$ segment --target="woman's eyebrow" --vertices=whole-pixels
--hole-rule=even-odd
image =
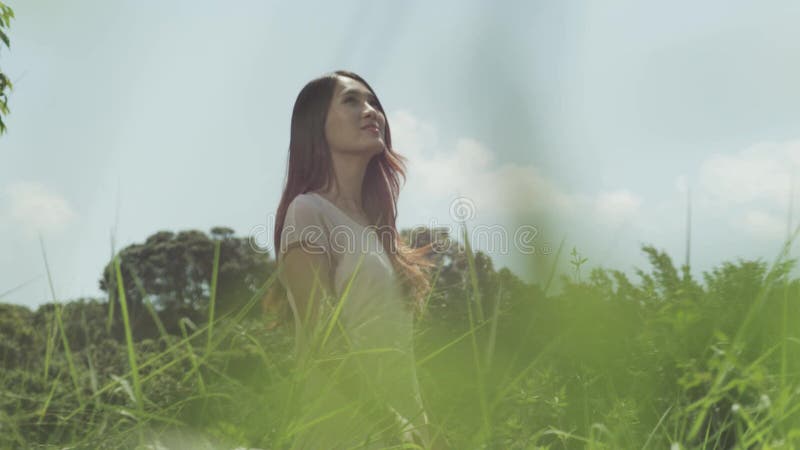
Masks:
[[[370,100],[378,100],[375,96],[370,93],[366,93],[362,91],[355,89],[347,89],[343,91],[342,90],[341,96],[343,97],[350,94],[353,94],[361,96],[367,95]]]

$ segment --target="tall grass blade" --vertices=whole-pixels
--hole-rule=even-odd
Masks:
[[[475,434],[474,439],[479,442],[491,430],[491,421],[489,415],[489,409],[487,404],[485,382],[485,373],[481,363],[481,357],[477,341],[476,330],[477,330],[473,310],[473,300],[467,299],[469,327],[471,332],[469,333],[472,350],[473,362],[475,367],[479,401],[481,413],[482,423],[481,429]],[[466,229],[466,224],[462,223],[463,237],[466,245],[470,280],[472,286],[474,302],[477,307],[479,315],[479,324],[486,323],[483,319],[481,304],[481,299],[475,266],[474,258]]]
[[[70,374],[78,401],[83,405],[83,397],[76,368],[73,360],[73,356],[69,344],[61,315],[61,306],[56,297],[48,261],[45,249],[41,235],[40,234],[39,240],[47,276],[49,287],[54,305],[54,311],[57,325],[61,339]]]
[[[208,318],[208,330],[205,354],[209,354],[210,351],[214,325],[215,321],[215,310],[217,287],[220,251],[221,242],[217,239],[214,243],[214,251],[212,273],[212,277],[210,289],[209,309]]]
[[[114,256],[114,265],[117,283],[118,296],[125,333],[128,358],[136,401],[137,412],[144,413],[142,391],[139,376],[139,370],[137,364],[136,355],[128,311],[126,298],[120,265],[120,261],[119,256]]]
[[[106,322],[106,332],[110,334],[113,324],[114,315],[115,309],[115,304],[113,296],[114,291],[113,286],[109,286],[107,293],[108,312]],[[112,262],[114,261],[116,253],[115,248],[115,233],[113,228],[110,235],[111,252],[109,261]],[[114,276],[110,278],[115,279]]]

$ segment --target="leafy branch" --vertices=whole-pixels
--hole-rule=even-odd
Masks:
[[[3,120],[3,116],[9,115],[8,102],[8,93],[12,88],[12,84],[8,77],[0,70],[0,136],[6,131],[6,126]],[[13,10],[0,0],[0,42],[10,49],[10,41],[6,32],[10,25],[11,20],[14,16]]]

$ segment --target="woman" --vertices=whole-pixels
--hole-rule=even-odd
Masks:
[[[300,420],[288,431],[295,434],[300,448],[377,448],[394,443],[397,436],[427,448],[430,444],[430,431],[417,384],[412,342],[412,321],[414,312],[419,312],[430,287],[425,270],[431,265],[423,256],[431,249],[410,250],[396,230],[396,207],[401,177],[405,178],[403,158],[392,149],[390,129],[382,105],[368,83],[353,72],[337,71],[311,81],[299,92],[292,115],[287,180],[276,216],[275,245],[280,274],[294,318],[297,355],[304,378]]]

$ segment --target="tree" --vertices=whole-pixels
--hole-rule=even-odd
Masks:
[[[2,70],[0,68],[0,136],[6,131],[6,126],[3,120],[3,116],[8,115],[9,111],[7,103],[7,91],[11,90],[12,86],[11,82]],[[10,48],[10,41],[5,31],[10,27],[10,22],[14,15],[13,10],[0,1],[0,43],[0,50],[3,44],[8,48]]]
[[[148,328],[152,322],[144,303],[146,299],[152,303],[170,333],[177,331],[177,321],[182,317],[188,317],[194,321],[204,321],[210,298],[215,243],[219,243],[220,251],[216,297],[216,311],[223,313],[240,307],[251,298],[276,268],[268,254],[254,250],[248,238],[236,238],[231,228],[217,227],[211,230],[211,236],[196,230],[182,231],[176,234],[170,231],[161,231],[149,236],[143,244],[132,244],[119,252],[120,268],[130,319],[135,328]],[[117,285],[113,261],[107,265],[99,282],[102,290],[108,292],[111,300],[117,302]]]
[[[9,370],[19,367],[25,368],[29,355],[33,354],[38,355],[42,342],[41,336],[37,331],[32,312],[27,308],[20,305],[0,304],[0,367]]]
[[[451,237],[448,229],[443,227],[436,228],[416,227],[417,228],[401,230],[401,235],[412,248],[419,248],[433,242],[435,250],[429,256],[435,265],[434,272],[438,270],[438,277],[428,306],[432,313],[442,319],[453,319],[460,321],[467,316],[467,299],[474,298],[473,289],[466,247],[461,243]],[[496,301],[504,302],[510,299],[510,294],[524,291],[530,287],[506,268],[496,271],[490,256],[480,250],[473,254],[476,281],[483,311],[488,314],[494,307]]]

